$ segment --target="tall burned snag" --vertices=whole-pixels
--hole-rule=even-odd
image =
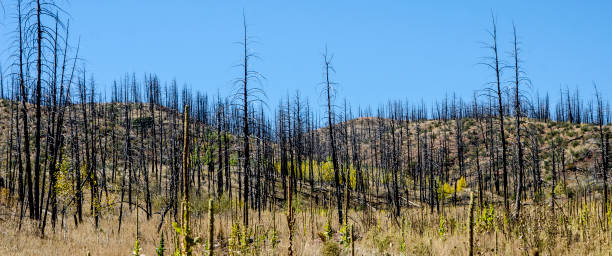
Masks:
[[[332,61],[333,57],[328,55],[327,48],[323,56],[324,61],[323,65],[324,87],[323,92],[326,98],[326,110],[328,129],[328,140],[334,173],[334,182],[337,206],[339,224],[343,224],[342,200],[340,183],[339,178],[339,169],[336,151],[337,151],[335,143],[333,117],[334,113],[333,108],[333,104],[335,85],[336,83],[331,81],[330,74],[335,71],[332,65]]]
[[[513,47],[512,56],[514,61],[513,65],[514,77],[513,83],[514,87],[514,104],[516,145],[517,153],[518,177],[518,181],[516,184],[517,188],[515,197],[516,211],[513,217],[517,218],[520,216],[521,204],[521,199],[523,192],[524,161],[523,156],[523,146],[521,140],[521,114],[522,114],[520,102],[521,102],[520,91],[519,85],[529,81],[524,77],[524,73],[520,67],[520,61],[519,52],[520,54],[519,42],[517,36],[516,26],[513,25]]]
[[[608,144],[607,142],[609,135],[607,129],[604,134],[604,120],[605,116],[603,100],[596,86],[594,86],[596,95],[597,107],[597,123],[600,142],[600,152],[602,165],[603,183],[603,194],[602,213],[605,214],[607,213],[608,201],[608,197],[607,174],[609,161],[607,152],[610,150],[606,148]]]
[[[502,146],[502,175],[503,191],[504,207],[507,215],[509,212],[508,189],[507,144],[504,126],[504,114],[502,94],[503,93],[501,85],[501,76],[503,68],[499,56],[499,51],[497,41],[497,27],[495,18],[492,13],[492,31],[489,31],[491,42],[486,46],[492,51],[492,56],[487,58],[489,60],[483,64],[493,70],[496,78],[494,82],[492,82],[494,88],[492,89],[497,96],[497,101],[499,124],[500,138]]]
[[[246,18],[243,13],[243,40],[239,43],[242,47],[242,61],[240,65],[242,72],[241,77],[233,81],[237,86],[234,96],[235,103],[241,111],[243,143],[242,159],[243,169],[242,175],[244,188],[242,189],[243,211],[243,224],[245,228],[248,227],[249,195],[250,159],[250,147],[249,142],[250,132],[249,125],[251,116],[249,109],[254,102],[262,102],[258,95],[264,95],[263,90],[253,85],[253,82],[260,82],[263,76],[250,68],[251,60],[257,56],[249,50],[252,39],[248,36]]]

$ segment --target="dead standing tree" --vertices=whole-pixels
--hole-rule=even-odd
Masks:
[[[40,129],[41,131],[41,98],[42,76],[42,62],[43,58],[42,54],[43,32],[43,27],[41,23],[42,10],[40,0],[36,0],[36,12],[35,16],[37,21],[36,24],[37,39],[36,37],[37,56],[36,63],[37,71],[35,95],[35,106],[36,104],[35,115],[36,124],[35,133],[35,148],[34,171],[34,206],[34,218],[39,220],[39,205],[41,204],[38,199],[40,187],[40,154],[41,144],[40,140],[41,136]]]
[[[521,60],[519,56],[520,52],[519,41],[517,35],[516,27],[513,23],[513,51],[512,51],[514,78],[512,82],[514,86],[514,105],[516,141],[518,176],[518,182],[516,182],[517,190],[515,198],[516,210],[513,218],[518,219],[520,215],[521,205],[521,199],[523,192],[524,167],[523,146],[521,140],[521,123],[520,118],[522,114],[521,105],[520,106],[521,101],[520,84],[529,84],[529,80],[525,76],[525,74],[520,67]]]
[[[502,94],[501,81],[501,75],[503,70],[499,56],[499,52],[497,42],[497,29],[495,17],[492,14],[492,31],[488,31],[491,38],[491,43],[486,45],[492,52],[493,56],[486,58],[490,61],[481,63],[494,71],[496,79],[493,83],[496,87],[492,89],[497,96],[500,138],[502,146],[502,175],[503,189],[504,207],[507,215],[509,212],[508,189],[507,155],[507,145],[504,124],[504,115]]]
[[[21,106],[23,125],[23,148],[25,167],[25,187],[27,187],[27,198],[30,216],[33,217],[34,213],[33,202],[34,200],[32,192],[31,162],[30,139],[28,125],[28,118],[27,99],[26,82],[27,60],[23,60],[26,58],[26,48],[25,44],[26,36],[24,30],[24,22],[22,11],[21,1],[17,1],[18,17],[18,29],[19,61],[18,65],[19,73],[19,86],[20,90]],[[23,208],[25,201],[25,190],[20,187],[20,194],[22,207],[21,216],[23,215]],[[20,164],[22,161],[20,152],[19,158]]]
[[[221,131],[222,119],[223,104],[222,105],[220,97],[218,94],[217,103],[215,107],[216,123],[217,137],[218,162],[217,179],[217,197],[221,197],[223,193],[223,167],[222,165],[223,161],[222,156],[223,158],[222,151],[222,135]]]
[[[49,179],[50,177],[48,197],[41,227],[41,234],[43,237],[46,225],[47,209],[51,203],[51,219],[52,227],[55,231],[55,225],[57,218],[57,191],[55,190],[60,163],[63,157],[63,153],[60,149],[64,147],[64,136],[63,132],[64,124],[64,116],[68,95],[69,95],[78,56],[79,48],[77,48],[72,66],[71,71],[66,70],[67,66],[68,53],[69,43],[68,45],[69,33],[69,21],[65,27],[64,48],[60,50],[57,44],[59,40],[57,26],[60,22],[56,20],[54,55],[54,72],[52,80],[53,116],[57,112],[57,116],[53,121],[53,126],[51,145],[52,145],[51,154],[51,161],[48,161]],[[61,50],[64,52],[60,55],[63,59],[60,65],[58,58]],[[57,96],[56,84],[59,84],[59,99]],[[59,74],[56,73],[58,68],[60,69]]]
[[[239,43],[242,47],[243,53],[242,63],[238,65],[242,70],[242,76],[234,81],[237,86],[234,96],[234,101],[236,105],[242,112],[243,153],[242,157],[243,169],[243,183],[244,187],[242,191],[243,201],[243,225],[248,228],[249,192],[250,162],[250,150],[249,139],[250,135],[249,124],[250,121],[249,106],[256,102],[263,103],[262,99],[258,96],[262,95],[266,96],[261,88],[254,86],[251,82],[260,82],[263,77],[259,72],[250,69],[250,62],[253,58],[257,58],[257,55],[250,51],[249,46],[253,40],[248,36],[246,18],[243,12],[243,40]]]
[[[597,88],[594,84],[595,89],[597,105],[597,110],[596,108],[597,116],[597,123],[600,140],[600,149],[602,166],[603,182],[604,187],[603,192],[603,204],[602,213],[607,214],[608,192],[607,180],[608,162],[608,155],[606,152],[610,149],[607,149],[607,143],[606,141],[609,135],[606,130],[604,135],[604,122],[605,114],[603,101]]]
[[[324,60],[323,68],[324,76],[324,88],[323,92],[326,98],[328,129],[330,151],[334,173],[334,183],[336,196],[338,215],[339,224],[342,225],[343,218],[342,207],[342,199],[339,181],[339,175],[338,162],[336,153],[336,149],[334,137],[334,125],[332,121],[334,113],[333,110],[334,86],[336,83],[331,80],[330,76],[330,72],[335,72],[335,71],[332,65],[332,61],[333,57],[329,56],[326,48],[325,52],[323,56]]]

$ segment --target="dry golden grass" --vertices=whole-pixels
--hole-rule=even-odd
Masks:
[[[530,250],[538,249],[541,255],[608,255],[610,251],[611,230],[604,228],[610,225],[608,216],[601,214],[601,204],[591,198],[581,198],[585,201],[558,202],[563,208],[557,208],[557,214],[553,216],[548,205],[527,205],[523,211],[521,220],[507,222],[497,207],[488,222],[479,208],[475,212],[475,255],[527,255]],[[356,255],[467,255],[468,245],[467,205],[446,207],[443,212],[443,224],[438,213],[431,214],[428,208],[416,208],[404,209],[401,218],[394,219],[384,210],[366,212],[362,210],[350,212],[350,222],[355,226],[356,246]],[[72,219],[67,216],[65,230],[58,226],[54,233],[49,226],[45,239],[38,235],[37,223],[24,219],[22,230],[18,231],[18,216],[14,215],[15,208],[2,204],[0,223],[0,255],[85,255],[89,252],[93,255],[131,255],[136,237],[136,213],[134,209],[126,217],[120,235],[117,231],[117,214],[108,215],[101,218],[99,230],[95,230],[92,216],[84,216],[84,222],[75,228]],[[350,255],[349,249],[340,243],[341,238],[334,211],[323,208],[309,209],[310,203],[303,203],[296,213],[296,227],[294,245],[295,255],[321,255],[324,243],[321,239],[325,224],[329,221],[334,232],[330,240],[341,248],[342,255]],[[276,212],[263,211],[259,220],[256,210],[251,212],[251,242],[245,247],[234,247],[233,255],[286,255],[288,243],[288,233],[285,211],[280,208]],[[240,218],[232,209],[223,209],[215,215],[215,254],[220,255],[230,255],[232,234],[232,216]],[[157,232],[159,214],[147,221],[140,211],[140,242],[144,255],[156,255],[155,249],[159,243],[160,236]],[[208,214],[195,214],[192,218],[193,231],[195,235],[207,240]],[[166,256],[174,253],[176,236],[171,226],[171,220],[166,220],[162,229],[166,239]],[[206,255],[205,244],[199,244],[194,250],[195,255]],[[279,244],[272,247],[272,233],[276,227]]]

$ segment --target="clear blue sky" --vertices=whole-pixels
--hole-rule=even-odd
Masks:
[[[58,1],[71,16],[71,34],[81,36],[81,57],[86,59],[87,70],[91,71],[100,85],[106,86],[127,72],[134,72],[141,78],[145,72],[157,73],[164,82],[176,78],[181,86],[184,82],[194,89],[215,94],[219,88],[222,94],[229,94],[232,80],[240,75],[240,70],[233,66],[240,62],[241,48],[235,42],[240,40],[242,31],[242,14],[244,9],[251,34],[259,42],[251,46],[261,58],[252,67],[267,77],[262,86],[268,95],[268,103],[273,108],[280,98],[298,89],[314,103],[321,104],[317,84],[322,81],[321,55],[326,45],[334,55],[334,63],[337,73],[333,79],[339,83],[338,99],[348,98],[353,105],[377,105],[391,99],[423,100],[431,102],[453,92],[464,97],[471,97],[473,90],[484,88],[492,73],[476,63],[488,53],[479,43],[488,40],[491,10],[497,15],[500,44],[504,59],[509,60],[512,22],[516,24],[523,47],[524,69],[534,85],[529,93],[550,91],[555,99],[560,87],[579,88],[584,96],[592,96],[593,81],[597,83],[604,96],[609,99],[612,95],[612,2],[608,1],[485,1],[440,1],[434,4],[429,1],[174,1],[77,0]],[[8,45],[7,37],[14,26],[10,8],[13,4],[5,2],[6,11],[0,26],[0,45]]]

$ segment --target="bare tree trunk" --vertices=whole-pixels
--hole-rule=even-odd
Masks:
[[[34,218],[35,212],[32,178],[30,144],[30,139],[28,123],[27,95],[26,91],[23,56],[24,58],[23,33],[22,28],[23,24],[21,10],[21,1],[19,0],[18,3],[18,15],[19,37],[19,85],[21,93],[23,129],[23,144],[25,161],[25,176],[27,191],[28,202],[30,218]]]
[[[248,108],[249,102],[248,98],[249,94],[248,82],[249,76],[248,64],[249,56],[247,48],[247,34],[246,19],[243,23],[244,33],[244,39],[243,43],[244,55],[243,71],[244,69],[243,78],[242,96],[243,104],[243,144],[244,142],[243,161],[244,166],[243,169],[243,183],[244,187],[243,192],[243,224],[246,229],[249,224],[248,220],[249,202],[248,204],[249,196],[249,186],[250,166],[249,131],[249,120],[248,115],[249,113]]]
[[[521,125],[520,120],[521,113],[520,100],[521,102],[519,86],[521,79],[520,75],[522,71],[519,70],[519,55],[518,41],[516,31],[516,27],[513,26],[514,44],[514,49],[513,53],[514,61],[514,66],[515,78],[514,82],[515,104],[514,108],[515,114],[516,141],[518,164],[518,176],[516,200],[516,211],[514,216],[518,219],[520,215],[521,205],[521,199],[523,191],[523,171],[524,167],[523,156],[523,149],[521,141],[520,126]]]
[[[338,218],[339,224],[342,224],[343,217],[342,206],[342,198],[340,190],[339,173],[334,134],[334,126],[332,122],[332,117],[333,113],[332,108],[332,87],[334,83],[330,80],[330,70],[334,70],[331,66],[331,58],[327,54],[327,50],[324,56],[325,82],[325,92],[327,100],[327,111],[328,127],[329,143],[331,150],[331,154],[332,162],[334,170],[334,181],[338,214]]]
[[[608,192],[607,179],[608,163],[607,155],[608,148],[607,150],[608,135],[607,131],[604,136],[604,131],[603,127],[604,123],[604,112],[603,101],[600,96],[599,92],[595,86],[597,105],[597,116],[599,132],[600,142],[600,151],[602,164],[603,182],[604,188],[603,194],[604,198],[602,203],[603,207],[602,208],[603,214],[607,214]]]
[[[495,18],[492,14],[492,27],[493,31],[491,33],[492,45],[489,46],[494,54],[494,64],[486,64],[494,70],[496,77],[496,90],[498,107],[499,121],[499,128],[501,140],[502,148],[502,174],[503,190],[504,206],[506,214],[510,213],[509,212],[508,189],[507,155],[507,145],[505,132],[504,125],[504,115],[502,95],[501,82],[501,75],[502,67],[500,67],[500,61],[498,53],[497,40],[497,30]]]
[[[34,212],[34,219],[40,219],[39,213],[40,203],[38,199],[40,187],[40,174],[41,170],[40,165],[40,153],[41,147],[40,143],[41,133],[40,134],[41,126],[41,98],[42,76],[42,48],[43,32],[41,22],[41,7],[40,0],[36,0],[37,38],[36,42],[37,46],[37,73],[35,101],[36,106],[35,119],[36,124],[35,133],[35,148],[34,171],[34,206],[33,204]]]

